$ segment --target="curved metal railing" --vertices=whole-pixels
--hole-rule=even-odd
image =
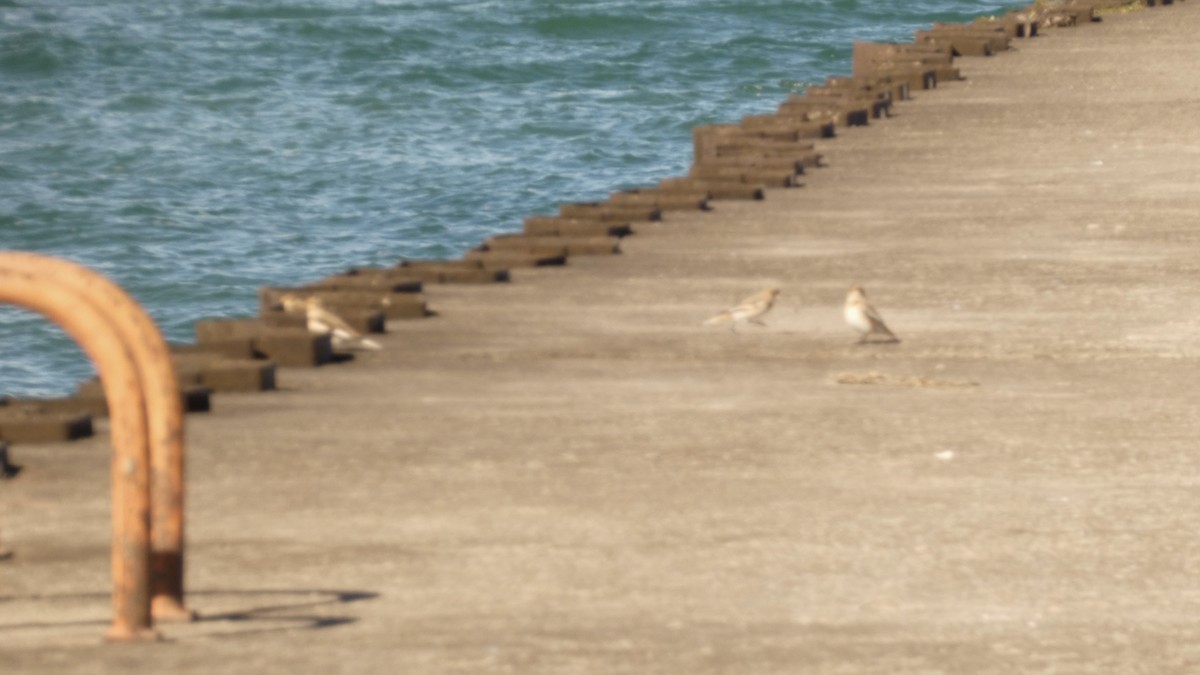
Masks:
[[[179,388],[165,341],[145,311],[122,289],[98,273],[71,262],[40,255],[16,252],[0,252],[0,303],[14,304],[41,314],[61,327],[85,352],[99,371],[109,408],[112,446],[113,534],[112,564],[114,621],[108,633],[109,639],[126,640],[154,635],[153,619],[191,619],[183,601],[183,415]]]

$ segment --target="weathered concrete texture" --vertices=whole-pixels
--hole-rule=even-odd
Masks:
[[[167,644],[103,646],[98,641],[108,621],[105,442],[13,448],[24,475],[0,487],[3,542],[18,554],[0,568],[0,666],[4,673],[248,672],[563,673],[1176,673],[1200,671],[1200,468],[1197,369],[1200,352],[1200,195],[1195,186],[1200,160],[1200,3],[1190,1],[1048,34],[995,57],[960,61],[968,78],[897,106],[898,116],[818,144],[832,166],[810,173],[806,188],[770,190],[766,202],[718,201],[713,212],[668,213],[665,222],[639,224],[620,256],[572,257],[567,268],[515,269],[511,284],[428,288],[434,320],[392,323],[384,350],[347,365],[280,372],[277,393],[218,395],[211,417],[190,417],[189,602],[206,620],[163,628]],[[903,344],[859,347],[839,314],[844,291],[861,282]],[[701,327],[704,318],[769,284],[784,289],[766,329]]]

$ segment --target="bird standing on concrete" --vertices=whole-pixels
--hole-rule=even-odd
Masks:
[[[365,337],[342,318],[324,306],[321,300],[317,296],[301,297],[291,294],[286,294],[280,298],[280,305],[285,311],[298,313],[302,311],[306,314],[306,325],[309,332],[320,334],[331,334],[332,344],[335,349],[351,349],[360,348],[377,350],[382,348],[379,344]]]
[[[864,289],[860,286],[854,285],[849,289],[844,306],[844,318],[849,325],[861,334],[859,343],[864,343],[871,334],[881,334],[888,338],[885,342],[900,342],[899,338],[887,327],[877,310],[868,303]]]
[[[764,327],[767,325],[758,318],[765,315],[772,307],[776,297],[781,291],[777,288],[768,288],[745,299],[736,306],[723,311],[704,322],[704,326],[727,322],[731,324],[731,331],[736,332],[737,323],[752,323]]]

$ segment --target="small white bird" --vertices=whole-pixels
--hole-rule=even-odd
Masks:
[[[886,342],[900,342],[899,338],[887,327],[877,310],[868,303],[864,289],[857,285],[852,285],[849,290],[844,305],[844,318],[849,325],[861,334],[859,343],[864,343],[871,334],[881,334],[887,337]]]
[[[365,337],[342,318],[324,306],[321,300],[317,296],[302,297],[291,294],[281,296],[279,305],[285,311],[298,313],[302,311],[306,314],[306,324],[309,332],[320,334],[330,334],[335,349],[350,349],[361,348],[375,350],[382,349],[379,344]]]
[[[772,307],[776,297],[781,291],[777,288],[768,288],[745,299],[736,306],[725,310],[705,321],[703,325],[711,325],[727,322],[731,324],[731,331],[736,332],[737,323],[751,323],[761,326],[767,325],[758,318],[767,313]]]

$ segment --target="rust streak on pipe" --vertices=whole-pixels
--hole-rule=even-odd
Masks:
[[[10,303],[41,314],[61,327],[83,350],[97,367],[110,407],[110,422],[113,451],[111,478],[113,535],[112,561],[114,618],[107,637],[114,640],[130,640],[156,637],[150,611],[149,556],[149,451],[146,433],[145,407],[137,368],[129,351],[110,322],[101,311],[47,274],[7,268],[0,254],[0,303]]]
[[[180,391],[167,344],[157,327],[142,307],[117,285],[102,275],[80,265],[63,260],[29,253],[0,252],[0,266],[31,271],[42,270],[86,298],[100,309],[106,309],[112,323],[134,358],[145,403],[150,447],[151,497],[151,536],[152,608],[156,620],[191,620],[195,615],[186,609],[183,596],[184,590],[184,425]]]

